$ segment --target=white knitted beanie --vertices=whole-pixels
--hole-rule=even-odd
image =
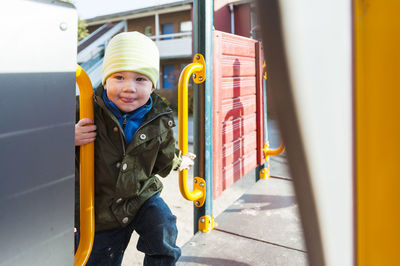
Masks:
[[[155,89],[159,75],[159,61],[160,61],[158,48],[152,40],[146,36],[136,31],[134,32],[125,32],[118,34],[111,39],[106,49],[103,63],[102,76],[102,84],[104,85],[108,77],[115,72],[126,71],[134,71],[147,76],[152,82]]]

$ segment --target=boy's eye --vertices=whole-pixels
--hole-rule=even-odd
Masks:
[[[143,77],[137,77],[136,80],[139,81],[146,81],[147,79]]]
[[[121,75],[115,75],[114,78],[118,80],[122,80],[125,78]]]

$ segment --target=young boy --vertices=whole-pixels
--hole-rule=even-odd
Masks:
[[[95,141],[95,236],[93,249],[87,265],[121,265],[124,251],[134,230],[139,234],[137,249],[145,253],[144,265],[174,265],[182,252],[176,245],[177,232],[176,218],[159,195],[163,185],[156,175],[166,177],[172,170],[190,168],[193,164],[194,154],[188,154],[181,157],[179,151],[176,147],[172,129],[175,125],[172,111],[162,99],[153,92],[159,75],[159,52],[153,41],[141,33],[135,32],[124,32],[113,37],[107,47],[104,58],[102,76],[102,85],[94,92],[94,121],[84,118],[75,125],[75,145],[79,146]],[[79,162],[75,170],[79,173]]]

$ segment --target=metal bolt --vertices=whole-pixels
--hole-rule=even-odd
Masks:
[[[196,201],[196,206],[199,206],[200,204],[200,202],[198,201]],[[203,222],[204,222],[204,221],[203,220]]]
[[[202,181],[200,184],[201,187],[204,187],[204,183]]]
[[[203,79],[203,77],[199,77],[199,81],[202,81]]]
[[[205,219],[203,218],[202,217],[200,221],[203,223],[205,222]]]
[[[195,79],[196,78],[196,74],[193,74],[193,78]]]
[[[68,28],[68,24],[65,22],[61,22],[59,26],[59,27],[62,31],[66,31]]]
[[[200,58],[200,56],[198,55],[196,55],[196,59],[199,60]]]
[[[264,170],[261,170],[261,173],[264,173]]]
[[[194,179],[194,183],[197,183],[197,179]]]

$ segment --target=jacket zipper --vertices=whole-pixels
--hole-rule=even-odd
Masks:
[[[126,152],[125,143],[124,141],[123,132],[120,132],[120,136],[123,150],[123,155],[125,158]],[[127,121],[126,115],[127,117],[126,113],[124,116],[123,125],[123,129],[124,131]]]
[[[127,122],[127,114],[126,114],[124,115],[123,116],[123,120],[124,118],[123,123],[123,128],[124,130]]]
[[[122,145],[123,153],[124,158],[126,154],[126,150],[123,136],[121,132],[120,133],[120,137]]]

